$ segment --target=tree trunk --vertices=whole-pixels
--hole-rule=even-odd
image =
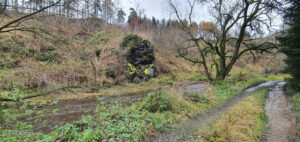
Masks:
[[[24,13],[25,9],[25,0],[22,0],[22,13]]]
[[[68,4],[67,11],[67,18],[70,18],[70,9]]]
[[[4,9],[2,10],[7,10],[8,2],[8,0],[5,0],[4,3]]]
[[[219,68],[219,72],[216,76],[216,79],[219,80],[225,80],[226,76],[227,76],[226,71],[226,59],[222,57],[220,57],[219,62],[219,66],[220,64]]]
[[[29,7],[30,5],[29,12],[32,13],[32,3],[31,4],[30,2]]]
[[[77,14],[76,18],[79,18],[79,10],[80,12],[79,6],[79,2],[76,3],[77,8],[76,13]]]
[[[211,74],[210,74],[206,63],[204,63],[203,66],[204,66],[205,74],[208,80],[211,81],[212,81],[212,79]]]
[[[89,1],[88,0],[86,1],[87,7],[86,6],[87,12],[87,18],[91,18],[89,17],[90,15],[90,8]]]
[[[7,9],[7,0],[4,0],[4,2],[3,5],[1,5],[1,7],[0,7],[0,14],[3,13]],[[2,3],[1,4],[2,4]]]
[[[60,4],[59,7],[59,15],[62,16],[62,4]]]
[[[217,75],[216,79],[219,80],[225,80],[227,75],[226,72],[226,70],[221,70],[219,74]]]
[[[199,43],[197,43],[197,45],[201,55],[203,63],[202,63],[204,67],[205,73],[206,76],[209,81],[212,81],[212,78],[208,68],[207,65],[206,59],[202,52],[201,52]]]

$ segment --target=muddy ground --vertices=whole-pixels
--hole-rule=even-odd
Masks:
[[[280,82],[275,85],[271,87],[270,88],[268,95],[267,93],[265,109],[267,117],[268,117],[268,124],[267,126],[268,130],[266,134],[265,139],[264,141],[269,142],[293,142],[295,139],[295,133],[294,128],[296,124],[296,118],[294,112],[292,112],[292,105],[289,101],[286,94],[283,89],[286,84],[285,82]]]

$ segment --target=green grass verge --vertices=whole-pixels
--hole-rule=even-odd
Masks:
[[[292,98],[293,107],[296,113],[297,118],[299,119],[300,117],[300,92],[298,93],[296,93]]]
[[[204,132],[199,141],[210,141],[219,142],[234,141],[238,141],[257,142],[262,140],[262,135],[266,129],[267,119],[263,108],[265,101],[265,95],[268,90],[266,89],[262,89],[257,91],[252,95],[244,99],[238,104],[232,108],[223,115],[221,117],[216,123],[212,125],[212,129],[208,132]]]
[[[296,115],[296,136],[299,136],[300,135],[300,92],[296,93],[293,94],[296,94],[292,97],[293,109],[295,111]],[[300,138],[298,137],[299,138],[296,137],[295,141],[300,141]]]

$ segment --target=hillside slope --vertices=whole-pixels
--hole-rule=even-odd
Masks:
[[[132,33],[130,28],[106,24],[98,19],[67,19],[62,17],[54,16],[53,17],[37,18],[23,23],[23,26],[40,28],[43,32],[32,33],[28,32],[19,32],[5,33],[0,35],[0,89],[3,91],[10,91],[17,89],[22,91],[26,94],[42,90],[53,90],[61,87],[70,86],[78,86],[81,88],[100,88],[123,84],[127,82],[124,76],[124,66],[128,66],[124,57],[126,51],[120,47],[120,43],[125,36]],[[133,32],[149,40],[154,45],[155,51],[155,65],[159,74],[157,78],[162,82],[171,82],[183,80],[196,80],[205,79],[202,66],[194,65],[177,56],[177,50],[176,46],[186,45],[185,38],[180,30],[172,28],[163,30],[153,29],[144,29]],[[278,72],[283,65],[282,60],[282,55],[259,55],[254,62],[251,55],[246,56],[239,61],[228,78],[243,79],[270,72]],[[4,19],[4,23],[19,15],[14,13],[9,13],[9,18]],[[99,49],[102,52],[100,57],[96,57],[96,53]],[[114,77],[108,75],[113,71]],[[43,15],[39,15],[38,17],[43,17]]]

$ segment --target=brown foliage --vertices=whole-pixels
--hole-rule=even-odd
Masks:
[[[218,33],[218,29],[216,25],[215,24],[211,22],[206,22],[204,21],[200,23],[200,28],[204,31],[212,33]]]
[[[193,22],[192,24],[191,22],[189,29],[190,27],[190,30],[195,37],[198,31],[199,27],[197,23]]]

